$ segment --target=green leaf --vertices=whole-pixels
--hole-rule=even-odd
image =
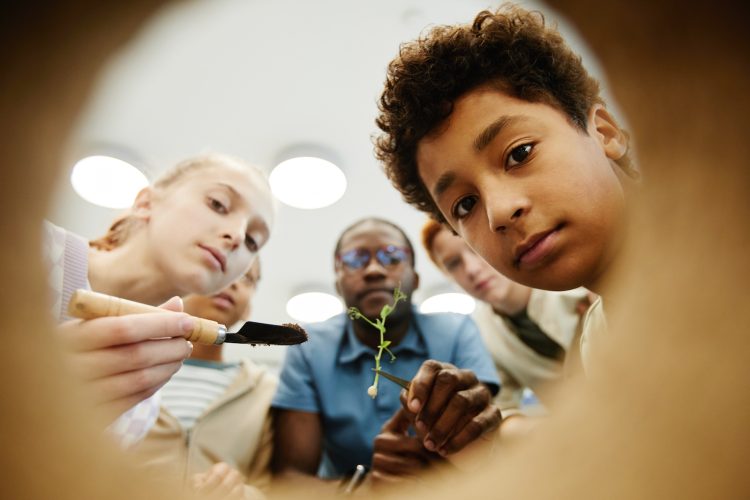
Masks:
[[[389,304],[385,304],[382,308],[380,314],[380,319],[381,317],[384,322],[387,317],[391,313],[393,309]]]
[[[388,340],[385,341],[379,346],[385,349],[390,345],[391,345],[392,341]]]
[[[392,363],[396,360],[396,356],[386,347],[385,350],[390,356],[391,357],[390,362]]]

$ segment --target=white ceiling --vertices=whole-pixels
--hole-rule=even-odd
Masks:
[[[497,3],[477,0],[382,0],[376,1],[324,0],[314,2],[286,0],[207,0],[176,3],[155,16],[106,68],[75,133],[65,165],[71,168],[74,159],[104,144],[124,150],[123,155],[144,163],[151,178],[180,159],[208,149],[236,155],[270,170],[281,150],[297,143],[314,143],[335,152],[350,184],[344,198],[328,208],[308,211],[281,206],[271,239],[261,253],[263,276],[254,304],[253,320],[269,322],[289,321],[284,308],[288,298],[300,290],[322,289],[333,292],[332,251],[340,230],[358,218],[374,215],[394,221],[406,230],[418,250],[417,265],[423,284],[415,299],[419,302],[430,290],[445,286],[445,281],[425,256],[418,239],[424,216],[403,202],[381,171],[372,154],[371,136],[377,132],[374,119],[387,63],[395,56],[401,42],[413,39],[427,25],[470,21],[479,10]],[[76,196],[65,177],[49,219],[88,238],[101,235],[118,212],[93,206]]]

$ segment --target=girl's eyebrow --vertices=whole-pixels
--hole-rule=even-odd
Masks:
[[[242,195],[234,188],[230,185],[225,183],[218,182],[214,185],[223,188],[229,191],[231,195],[235,198],[239,199],[243,199]]]

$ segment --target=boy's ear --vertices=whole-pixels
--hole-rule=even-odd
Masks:
[[[131,212],[136,217],[148,220],[150,216],[153,202],[153,190],[149,187],[144,187],[137,195],[132,205]]]
[[[602,146],[607,157],[613,161],[617,161],[623,158],[627,154],[629,143],[629,137],[627,133],[620,128],[616,121],[603,105],[596,103],[592,109],[589,124],[590,134],[598,140]]]

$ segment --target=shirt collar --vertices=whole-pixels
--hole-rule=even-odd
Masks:
[[[360,341],[355,335],[353,327],[353,320],[347,318],[345,325],[345,330],[339,350],[338,357],[338,362],[342,364],[347,363],[352,363],[363,357],[372,358],[376,352],[371,349]],[[412,312],[411,321],[407,333],[400,343],[390,350],[398,357],[398,353],[412,353],[418,356],[427,356],[428,350],[419,325],[416,308],[412,305]],[[373,329],[373,334],[377,334],[376,330]],[[386,330],[386,338],[388,334]]]

